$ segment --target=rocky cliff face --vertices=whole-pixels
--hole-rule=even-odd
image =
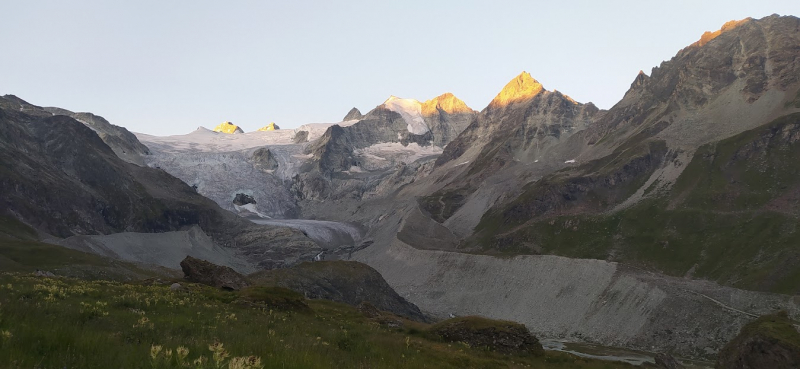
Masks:
[[[642,73],[637,77],[623,99],[586,134],[589,145],[602,141],[616,144],[641,132],[639,139],[654,137],[666,139],[670,147],[691,148],[728,137],[756,127],[777,118],[787,99],[792,100],[800,78],[797,74],[800,65],[795,57],[800,40],[798,33],[798,18],[772,16],[757,20],[747,19],[714,33],[716,37],[704,39],[679,51],[676,56],[653,69],[649,77]]]
[[[421,104],[421,112],[425,121],[433,133],[434,138],[433,143],[438,146],[445,147],[459,135],[472,121],[476,117],[476,112],[469,107],[461,100],[456,97],[451,93],[447,93],[426,101]]]
[[[463,159],[472,159],[476,156],[484,160],[492,160],[486,156],[501,147],[511,156],[525,155],[524,159],[532,161],[543,159],[549,147],[577,131],[583,130],[592,123],[599,111],[593,104],[581,104],[557,91],[548,91],[527,72],[523,72],[507,84],[493,100],[453,143],[447,146],[443,154],[437,160],[437,167],[460,158],[469,151],[474,152]]]
[[[557,91],[548,91],[527,73],[523,72],[507,84],[495,98],[454,141],[446,146],[443,153],[436,160],[436,168],[432,174],[438,186],[420,198],[420,207],[426,215],[448,227],[451,222],[457,227],[450,229],[460,236],[471,234],[481,215],[502,196],[511,196],[530,180],[563,167],[574,157],[566,143],[571,136],[587,128],[603,113],[592,104],[582,104]],[[498,186],[496,182],[505,182],[505,186]]]
[[[374,193],[382,178],[392,176],[395,169],[423,158],[439,155],[443,147],[459,134],[477,114],[464,103],[449,92],[423,103],[410,99],[403,99],[392,96],[353,124],[332,126],[316,141],[311,143],[305,150],[312,156],[310,163],[293,180],[293,191],[299,200],[318,200],[344,198],[360,198],[368,193]]]

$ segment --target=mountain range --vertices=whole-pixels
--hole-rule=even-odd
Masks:
[[[726,23],[719,31],[709,32],[648,73],[639,73],[622,99],[607,111],[546,88],[526,71],[509,81],[483,111],[475,111],[449,92],[424,102],[392,96],[365,114],[353,107],[339,123],[310,123],[293,130],[274,128],[245,133],[228,121],[213,131],[202,127],[185,135],[163,137],[131,132],[93,114],[36,106],[9,94],[0,99],[0,190],[4,194],[0,214],[34,227],[42,240],[135,262],[155,263],[147,254],[164,253],[160,266],[174,269],[186,253],[246,272],[291,266],[305,260],[328,258],[360,261],[377,270],[398,293],[430,316],[479,315],[521,322],[540,337],[672,353],[687,358],[711,358],[755,316],[781,311],[800,319],[800,167],[800,18],[775,16]]]

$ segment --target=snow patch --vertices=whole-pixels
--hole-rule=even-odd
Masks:
[[[566,161],[565,160],[565,164],[569,164],[576,163],[576,160],[575,159],[571,159]]]
[[[384,102],[384,107],[401,115],[407,124],[407,130],[411,133],[417,135],[422,135],[430,131],[422,115],[420,102],[413,99],[404,99],[392,96]]]
[[[376,157],[381,160],[388,160],[393,159],[404,162],[409,163],[428,156],[439,155],[443,152],[443,148],[436,146],[421,146],[416,143],[411,143],[406,146],[396,142],[389,143],[380,143],[361,149],[354,150],[354,154],[369,157]]]

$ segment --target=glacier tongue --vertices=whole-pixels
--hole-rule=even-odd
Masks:
[[[412,99],[404,99],[392,96],[384,102],[385,108],[400,114],[407,123],[407,130],[411,133],[417,135],[422,135],[430,131],[430,129],[423,119],[421,105],[419,101]]]

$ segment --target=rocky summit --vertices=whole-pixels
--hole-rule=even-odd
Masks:
[[[489,108],[500,108],[505,107],[513,103],[527,100],[532,98],[544,90],[543,86],[527,72],[523,72],[503,87],[503,88],[489,104]]]
[[[56,253],[80,266],[58,269],[41,262],[54,276],[87,274],[85,265],[103,265],[102,273],[121,278],[155,274],[147,286],[182,284],[158,299],[177,309],[189,300],[211,306],[222,302],[243,315],[258,311],[270,336],[292,319],[335,328],[335,337],[312,334],[311,346],[341,352],[372,352],[375,332],[406,340],[392,349],[410,357],[432,345],[439,350],[461,350],[451,367],[490,367],[518,361],[533,367],[566,363],[598,367],[619,365],[574,358],[569,352],[612,350],[610,356],[635,363],[670,368],[714,365],[723,368],[796,368],[797,330],[800,313],[800,167],[800,18],[776,15],[726,23],[720,30],[706,33],[661,64],[630,77],[631,85],[620,101],[606,110],[542,85],[527,72],[497,84],[496,97],[479,112],[449,92],[427,100],[391,96],[364,114],[354,107],[340,122],[310,123],[282,130],[275,123],[248,134],[230,122],[182,135],[158,136],[130,132],[94,114],[33,105],[11,94],[0,98],[0,193],[0,267],[29,270],[22,247]],[[49,287],[33,287],[12,300],[23,305]],[[106,315],[81,311],[82,327],[102,326],[89,321]],[[54,292],[48,302],[31,302],[29,307],[73,301]],[[0,275],[16,284],[26,277]],[[0,355],[8,341],[0,335]],[[276,350],[296,343],[288,338]]]
[[[234,124],[230,122],[226,121],[216,126],[213,130],[215,132],[225,133],[227,134],[244,133],[244,132],[241,128]]]
[[[273,122],[271,122],[271,123],[265,126],[258,129],[258,131],[270,131],[279,130],[280,128],[278,125]]]
[[[357,108],[353,107],[345,116],[341,121],[359,120],[363,118],[363,115]]]

